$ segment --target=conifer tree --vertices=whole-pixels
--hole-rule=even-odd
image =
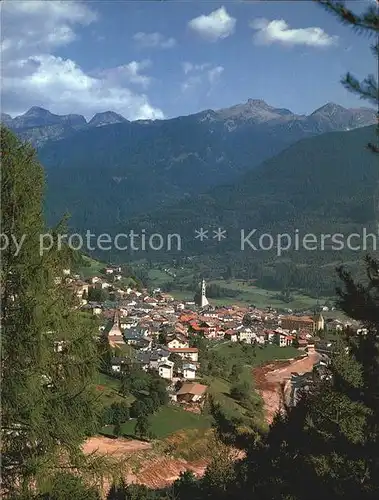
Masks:
[[[373,66],[374,72],[361,81],[349,72],[343,78],[341,82],[346,89],[378,108],[379,96],[378,82],[376,77],[379,60],[379,10],[378,3],[371,2],[364,11],[360,15],[354,12],[346,6],[346,2],[333,0],[314,0],[334,15],[345,25],[350,27],[358,34],[366,36],[373,41],[371,48],[373,55],[376,60]],[[379,144],[370,143],[368,146],[373,152],[379,153]],[[379,122],[376,130],[379,136]]]
[[[151,425],[147,416],[142,414],[137,418],[135,426],[135,435],[141,438],[142,439],[146,439],[148,436]]]
[[[39,237],[47,232],[43,220],[43,208],[44,174],[33,149],[28,145],[22,144],[7,128],[1,127],[2,170],[1,189],[1,231],[4,241],[8,237],[9,245],[1,253],[1,323],[2,345],[2,475],[4,496],[35,491],[61,468],[67,469],[78,467],[85,461],[80,447],[84,439],[97,426],[97,408],[93,381],[98,366],[93,321],[77,310],[74,298],[63,280],[58,285],[55,278],[63,275],[63,268],[68,267],[67,254],[58,251],[55,244],[50,251],[40,252]],[[12,241],[23,243],[18,252]],[[52,233],[55,239],[58,230]]]

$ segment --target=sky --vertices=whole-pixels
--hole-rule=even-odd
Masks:
[[[3,0],[1,4],[1,42],[2,46],[1,111],[14,116],[24,113],[32,106],[40,106],[58,114],[79,113],[90,119],[95,113],[110,110],[121,114],[129,119],[160,119],[195,113],[205,109],[220,109],[252,99],[261,99],[275,107],[287,108],[298,114],[308,114],[328,102],[334,102],[346,107],[357,107],[367,105],[342,87],[339,80],[348,70],[361,79],[377,71],[367,38],[358,35],[312,1],[219,1],[168,0],[164,1],[122,0],[107,1]],[[362,10],[371,0],[347,2],[356,11]]]

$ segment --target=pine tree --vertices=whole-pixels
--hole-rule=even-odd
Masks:
[[[379,18],[378,5],[369,4],[363,13],[357,14],[347,7],[345,2],[332,0],[315,0],[320,4],[328,11],[335,15],[342,23],[353,28],[356,33],[369,37],[373,42],[371,46],[372,53],[377,60],[375,66],[375,72],[377,75],[377,68],[379,61]],[[379,96],[378,82],[375,74],[368,75],[361,83],[357,77],[348,72],[344,77],[341,82],[346,89],[357,95],[362,99],[367,101],[378,108]],[[379,145],[370,143],[368,146],[373,152],[379,153]],[[379,136],[379,122],[376,130]]]
[[[85,460],[80,447],[86,435],[95,429],[97,424],[97,404],[95,400],[93,379],[97,369],[97,356],[94,338],[95,329],[92,319],[83,315],[75,309],[75,301],[64,282],[56,284],[54,277],[62,275],[63,268],[68,266],[67,253],[56,250],[56,246],[40,255],[39,237],[46,232],[43,220],[43,209],[42,205],[44,185],[43,171],[32,148],[20,142],[10,131],[1,126],[2,166],[1,199],[1,232],[11,243],[2,251],[1,266],[2,399],[2,472],[4,493],[27,492],[36,488],[63,467],[77,467]],[[23,242],[19,253],[11,241]]]
[[[143,439],[148,437],[150,428],[150,423],[148,417],[145,415],[140,415],[137,419],[135,427],[135,435]]]
[[[109,491],[107,496],[107,500],[128,500],[130,497],[128,493],[128,487],[126,483],[122,478],[119,482],[115,482],[111,487]]]
[[[108,337],[106,332],[102,332],[97,344],[98,351],[98,355],[100,362],[100,369],[103,373],[107,374],[111,373],[111,365],[113,353],[112,349],[109,343]]]

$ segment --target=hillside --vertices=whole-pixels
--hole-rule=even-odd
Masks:
[[[234,184],[215,187],[206,194],[193,197],[168,207],[127,221],[117,227],[117,232],[124,232],[132,227],[136,231],[146,229],[146,234],[159,233],[164,236],[170,233],[180,233],[182,241],[180,256],[202,256],[195,259],[198,272],[206,269],[206,275],[213,278],[225,274],[228,267],[232,267],[235,276],[261,278],[260,286],[279,289],[289,283],[299,288],[305,288],[324,279],[330,282],[335,265],[343,261],[357,261],[359,252],[346,249],[346,238],[348,234],[357,232],[361,234],[364,226],[369,230],[373,228],[374,212],[374,191],[377,185],[379,175],[376,158],[365,147],[368,141],[376,141],[374,126],[347,132],[335,132],[303,140],[245,174]],[[322,234],[344,233],[345,237],[345,249],[333,250],[327,239],[323,250],[320,243]],[[295,232],[297,228],[301,239],[308,233],[314,233],[317,238],[317,251],[308,251],[301,245],[295,249]],[[282,251],[280,256],[276,245],[276,234],[287,233],[292,237],[291,251]],[[259,249],[259,236],[269,232],[274,238],[274,246],[270,252]],[[247,243],[241,251],[241,232],[242,228],[247,236],[251,230],[258,229],[250,240],[257,250],[252,249]],[[149,251],[149,259],[171,259],[173,252],[167,252],[165,248],[163,252]],[[209,238],[201,242],[195,238],[195,230],[202,228],[209,231]],[[212,231],[220,227],[226,230],[226,238],[219,241],[212,238]],[[129,257],[141,258],[147,252],[135,252]],[[334,285],[329,283],[327,292],[332,294]],[[368,250],[372,249],[372,238],[368,238]],[[276,274],[281,267],[280,273],[284,275],[279,280]],[[269,244],[266,238],[261,245],[265,247]],[[351,245],[357,245],[360,241],[353,239]]]
[[[109,227],[136,214],[156,209],[184,197],[191,197],[205,192],[214,186],[233,182],[240,175],[278,153],[299,140],[333,130],[346,130],[375,122],[374,110],[363,108],[349,110],[335,104],[329,103],[308,116],[299,116],[286,109],[274,108],[263,101],[250,99],[247,103],[216,111],[209,110],[193,115],[164,120],[128,122],[121,116],[111,112],[99,113],[88,123],[78,115],[68,115],[60,117],[40,108],[33,108],[23,116],[12,119],[4,118],[21,138],[46,142],[39,149],[39,157],[46,170],[48,179],[47,214],[50,222],[55,222],[64,211],[72,214],[71,229],[91,229],[98,232],[108,231]],[[61,139],[45,141],[46,137]]]
[[[183,235],[192,236],[194,229],[223,227],[233,236],[239,235],[241,229],[258,228],[262,231],[289,231],[298,229],[307,229],[311,232],[323,229],[327,232],[332,229],[340,232],[347,227],[358,227],[373,220],[373,195],[378,177],[377,163],[375,157],[364,147],[370,140],[375,142],[375,127],[366,127],[358,130],[346,132],[335,132],[300,141],[258,167],[249,171],[233,184],[216,187],[206,193],[129,221],[127,225],[134,228],[136,223],[150,232],[178,231]],[[199,242],[190,237],[187,248],[191,251],[199,247]],[[233,249],[236,240],[228,238],[223,244],[224,248]],[[207,249],[202,245],[202,251],[206,252],[215,250],[217,244],[209,242]]]

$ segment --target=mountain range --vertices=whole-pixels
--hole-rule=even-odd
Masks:
[[[249,99],[246,103],[215,111],[208,110],[192,115],[163,120],[131,122],[113,112],[98,113],[88,123],[83,116],[74,114],[59,116],[34,106],[26,114],[13,118],[2,114],[2,122],[16,133],[21,139],[31,141],[36,147],[47,177],[46,214],[49,223],[54,224],[67,212],[71,215],[69,229],[73,231],[116,234],[132,229],[158,233],[179,232],[186,240],[183,255],[200,255],[207,260],[206,270],[216,269],[216,274],[230,261],[244,277],[252,261],[280,262],[273,253],[252,253],[239,251],[240,229],[258,228],[272,232],[288,232],[297,228],[309,232],[338,232],[355,231],[373,221],[373,194],[378,181],[376,160],[365,148],[367,142],[375,140],[376,111],[368,108],[346,109],[330,102],[309,115],[297,115],[286,109],[273,107],[261,100]],[[320,263],[327,265],[341,258],[341,254],[295,252],[290,258],[302,264],[312,261],[318,277],[321,272]],[[214,240],[202,244],[193,238],[194,230],[201,227],[211,230],[221,227],[228,230],[228,239],[218,243]],[[165,254],[153,253],[150,258],[168,258]],[[135,255],[118,255],[121,260]]]
[[[347,130],[375,123],[376,118],[375,111],[369,108],[347,109],[333,103],[328,103],[309,115],[297,115],[286,109],[272,107],[262,100],[256,99],[249,99],[246,103],[215,111],[207,110],[194,115],[200,121],[204,121],[210,124],[222,123],[226,130],[232,131],[243,126],[258,126],[269,124],[271,128],[283,126],[289,129],[293,128],[304,133],[321,133],[336,130]],[[111,110],[96,114],[87,122],[84,116],[77,114],[60,115],[54,114],[43,108],[34,106],[25,113],[13,118],[8,114],[1,112],[1,122],[14,131],[23,139],[38,147],[52,139],[61,139],[71,135],[80,130],[120,123],[129,123],[127,119]],[[134,123],[147,125],[152,122],[149,120],[140,120]]]
[[[215,186],[233,182],[241,175],[282,151],[299,140],[335,130],[347,130],[375,123],[376,117],[374,110],[368,108],[346,109],[330,102],[307,116],[297,115],[286,109],[273,107],[261,100],[249,99],[246,103],[216,111],[208,110],[192,115],[163,120],[131,122],[113,112],[98,113],[88,123],[83,116],[74,114],[59,116],[34,106],[26,114],[13,118],[2,115],[2,121],[23,140],[31,141],[38,148],[38,155],[47,173],[47,212],[49,223],[55,223],[65,211],[71,214],[70,227],[76,230],[91,229],[102,232],[107,231],[116,223],[188,197],[203,193]]]

